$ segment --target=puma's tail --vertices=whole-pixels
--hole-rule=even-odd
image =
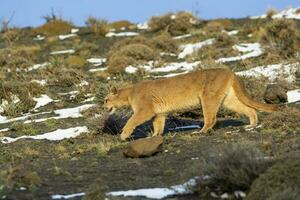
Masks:
[[[234,77],[232,86],[235,92],[237,97],[240,101],[248,106],[256,109],[259,110],[267,112],[271,112],[280,110],[283,106],[278,104],[269,104],[263,103],[256,101],[249,96],[244,87],[242,83],[235,74]]]

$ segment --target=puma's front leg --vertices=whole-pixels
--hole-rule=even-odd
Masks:
[[[121,140],[124,141],[129,137],[137,126],[151,119],[154,115],[154,114],[155,113],[144,110],[141,110],[133,114],[124,127],[122,132],[120,136]]]
[[[153,127],[154,131],[153,136],[162,135],[164,130],[165,122],[165,120],[166,116],[162,114],[159,114],[155,116],[153,123]]]

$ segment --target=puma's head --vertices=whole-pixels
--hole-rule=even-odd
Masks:
[[[127,88],[121,89],[116,89],[115,87],[113,88],[112,88],[110,93],[108,94],[104,100],[104,102],[103,106],[109,110],[110,114],[114,113],[114,111],[118,108],[124,107],[129,105],[128,98],[128,94],[129,92]]]

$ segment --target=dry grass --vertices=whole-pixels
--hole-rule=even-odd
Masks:
[[[69,22],[59,19],[55,20],[52,20],[39,27],[36,28],[32,31],[36,34],[39,34],[49,36],[57,36],[57,35],[70,33],[72,28],[72,24]]]
[[[177,53],[178,49],[178,45],[177,41],[172,38],[171,35],[166,32],[165,32],[161,34],[152,38],[152,40],[150,42],[153,47],[164,52]]]
[[[205,25],[204,29],[209,32],[219,32],[223,30],[226,30],[232,27],[232,22],[230,20],[226,19],[218,19],[214,20],[211,20]]]
[[[204,169],[204,174],[209,176],[210,178],[204,181],[200,181],[199,186],[197,190],[201,195],[209,193],[213,191],[220,195],[226,192],[242,191],[246,191],[251,187],[252,183],[257,177],[268,169],[272,163],[268,161],[263,158],[263,154],[254,146],[248,143],[243,144],[236,144],[226,145],[210,153],[205,159],[205,163],[207,163]]]
[[[136,26],[132,23],[126,20],[119,20],[121,21],[116,21],[109,24],[109,26],[111,29],[120,30],[122,29],[129,30],[136,28]]]
[[[276,53],[286,58],[295,56],[297,51],[299,51],[300,47],[300,41],[299,32],[296,27],[295,23],[293,21],[284,19],[279,19],[281,20],[273,20],[267,24],[264,28],[262,28],[256,33],[261,42],[266,45],[267,49],[267,51],[272,52],[276,54]]]
[[[91,32],[99,36],[105,36],[105,35],[109,30],[109,26],[107,21],[103,19],[98,19],[94,17],[90,17],[86,20],[86,24],[88,28],[89,28]]]
[[[174,13],[176,14],[171,13],[161,16],[156,17],[152,17],[149,22],[150,30],[153,32],[157,32],[166,31],[172,35],[173,36],[185,34],[193,27],[193,23],[190,22],[197,21],[197,20],[193,15],[187,12],[181,12],[177,13]]]
[[[127,66],[131,65],[135,65],[144,63],[144,62],[156,59],[158,56],[158,52],[155,50],[146,45],[142,44],[130,44],[120,48],[120,50],[113,53],[108,59],[108,70],[112,73],[118,72],[122,72]]]
[[[10,46],[12,45],[20,39],[21,34],[21,30],[17,28],[12,28],[14,29],[10,29],[6,31],[1,34],[1,39],[3,39],[5,41],[6,45]]]
[[[67,65],[73,68],[79,68],[83,67],[86,63],[86,60],[79,56],[70,56],[65,60],[66,64]]]

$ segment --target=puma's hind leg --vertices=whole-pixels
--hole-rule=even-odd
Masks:
[[[154,131],[153,136],[155,136],[162,135],[164,130],[166,116],[162,114],[159,114],[155,116],[153,123],[153,127]]]
[[[202,129],[201,128],[200,133],[205,133],[215,125],[217,120],[217,113],[220,107],[222,101],[225,95],[218,95],[220,96],[215,96],[211,97],[209,96],[201,98],[201,103],[203,112],[204,120],[204,125]]]
[[[233,89],[231,87],[228,94],[224,100],[223,105],[227,108],[231,110],[245,115],[249,118],[250,123],[251,124],[244,127],[246,128],[251,128],[256,127],[258,121],[257,114],[257,113],[255,109],[248,106],[241,102],[237,97]]]

